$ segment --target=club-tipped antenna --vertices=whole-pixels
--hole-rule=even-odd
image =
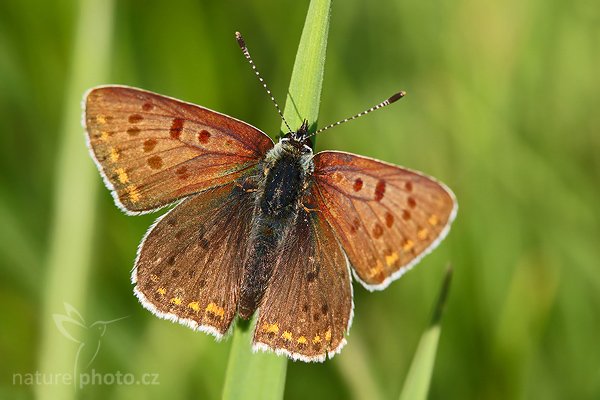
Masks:
[[[255,64],[250,54],[243,38],[240,32],[236,32],[235,34],[237,42],[243,53],[245,57],[251,66],[255,74],[269,96],[281,118],[286,126],[289,132],[293,132],[285,119],[281,110],[279,106],[267,85],[257,69]]]
[[[405,96],[407,92],[400,91],[382,102],[362,112],[348,118],[339,121],[321,128],[307,137],[311,137],[315,135],[325,131],[333,127],[340,125],[344,123],[358,118],[378,109],[382,108],[391,104],[395,102]]]

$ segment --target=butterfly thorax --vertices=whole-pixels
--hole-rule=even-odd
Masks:
[[[266,155],[262,173],[265,178],[262,182],[260,193],[260,210],[262,214],[275,217],[283,217],[289,213],[293,213],[306,186],[307,177],[312,173],[312,151],[309,147],[299,146],[297,142],[284,138]]]
[[[259,167],[259,175],[252,235],[251,233],[249,255],[244,267],[239,313],[241,317],[246,319],[251,316],[259,305],[267,286],[280,251],[280,244],[296,217],[306,191],[309,187],[310,177],[313,171],[312,149],[303,142],[291,137],[287,137],[280,140],[266,155],[264,160]]]

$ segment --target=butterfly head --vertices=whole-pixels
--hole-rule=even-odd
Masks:
[[[282,160],[286,160],[292,164],[302,166],[303,173],[312,172],[314,167],[312,162],[313,156],[312,142],[308,133],[308,121],[305,120],[298,130],[289,132],[280,138],[279,142],[266,154],[265,158],[267,169],[271,167]]]
[[[308,129],[308,121],[305,119],[299,129],[294,132],[290,132],[283,136],[282,141],[288,141],[289,145],[295,148],[303,154],[308,153],[312,153],[312,141],[309,136]]]

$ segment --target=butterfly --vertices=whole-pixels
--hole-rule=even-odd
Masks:
[[[455,197],[448,187],[425,174],[370,158],[339,151],[313,153],[307,121],[274,143],[264,132],[244,122],[203,107],[139,89],[123,86],[102,86],[91,89],[84,97],[84,121],[89,149],[119,209],[130,215],[150,213],[176,203],[150,227],[139,246],[132,275],[134,290],[142,305],[158,316],[222,338],[231,330],[236,315],[245,320],[257,313],[253,336],[253,350],[271,350],[298,361],[323,361],[334,356],[344,347],[353,316],[353,292],[350,274],[368,290],[381,290],[408,270],[443,240],[458,209]],[[378,105],[386,105],[403,96],[403,92]]]

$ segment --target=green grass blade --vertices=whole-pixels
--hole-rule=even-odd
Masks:
[[[231,348],[223,392],[223,399],[279,399],[283,398],[287,365],[287,359],[273,354],[261,353],[252,354],[251,348],[252,332],[252,322],[239,320],[236,327]]]
[[[292,129],[298,129],[304,119],[308,120],[310,129],[314,131],[318,117],[326,51],[331,1],[327,0],[313,0],[310,4],[305,24],[298,49],[285,105],[284,116]],[[286,126],[282,122],[281,131],[287,132]]]
[[[81,99],[84,91],[93,85],[102,83],[108,74],[113,15],[113,2],[102,0],[85,0],[80,3],[80,7],[71,64],[72,69],[65,93],[65,110],[63,118],[61,142],[57,158],[54,199],[53,222],[50,232],[49,248],[46,263],[46,271],[41,324],[42,334],[39,364],[39,370],[46,374],[60,374],[73,373],[78,345],[61,335],[53,320],[53,313],[65,313],[63,303],[69,303],[83,313],[91,255],[91,246],[95,220],[96,194],[99,183],[96,171],[86,149],[81,121]],[[76,394],[74,385],[36,385],[38,399],[72,399]]]
[[[329,24],[330,0],[311,0],[297,53],[291,79],[284,112],[284,116],[294,130],[301,125],[303,119],[307,119],[314,129],[318,117]],[[223,399],[278,399],[283,398],[287,365],[287,358],[269,354],[251,354],[252,323],[240,321],[235,328],[223,392]],[[286,126],[282,124],[282,132],[287,132]]]
[[[452,273],[452,269],[449,267],[446,272],[438,300],[435,307],[431,324],[421,337],[417,349],[400,395],[400,400],[422,400],[426,399],[429,388],[435,360],[441,329],[441,318],[446,301],[450,285]]]

